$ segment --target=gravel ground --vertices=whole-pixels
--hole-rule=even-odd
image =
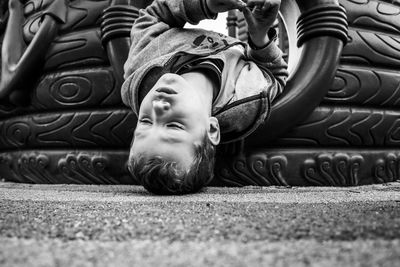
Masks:
[[[244,243],[232,242],[175,242],[171,243],[164,241],[136,241],[114,242],[88,241],[75,241],[65,242],[55,239],[42,241],[18,239],[0,239],[1,244],[0,257],[0,266],[12,266],[236,266],[240,267],[245,266],[348,266],[356,267],[373,266],[385,267],[397,266],[400,261],[400,244],[398,240],[393,241],[383,240],[332,241],[321,242],[314,240],[297,240],[274,242],[265,242],[261,241]]]
[[[294,188],[274,187],[208,188],[198,194],[183,196],[152,196],[140,187],[134,186],[28,185],[24,184],[0,183],[0,266],[219,266],[400,266],[400,183],[347,188]]]

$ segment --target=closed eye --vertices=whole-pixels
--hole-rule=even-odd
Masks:
[[[144,118],[139,120],[140,124],[148,125],[152,125],[152,121],[150,119]]]
[[[178,123],[171,123],[167,124],[167,127],[173,129],[183,130],[184,128],[184,126]]]

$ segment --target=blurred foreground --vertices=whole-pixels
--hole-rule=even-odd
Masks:
[[[262,187],[227,188],[208,188],[198,194],[183,196],[153,196],[138,186],[38,185],[0,183],[0,266],[224,266],[400,266],[400,181],[391,184],[344,188],[310,187],[306,188]]]

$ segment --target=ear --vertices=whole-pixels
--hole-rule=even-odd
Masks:
[[[219,123],[216,117],[210,117],[209,120],[209,130],[207,131],[208,137],[212,144],[214,145],[218,145],[220,141],[220,132]]]

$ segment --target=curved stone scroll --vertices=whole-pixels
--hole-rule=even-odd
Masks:
[[[277,149],[259,150],[227,158],[218,164],[216,170],[216,176],[210,185],[229,186],[244,186],[249,185],[268,186],[272,185],[281,186],[352,186],[376,183],[385,183],[400,180],[400,156],[397,150],[379,149],[328,149],[308,148],[306,149]],[[120,184],[129,184],[133,183],[126,165],[129,151],[123,150],[106,150],[98,151],[81,149],[55,150],[23,150],[11,152],[0,152],[0,179],[4,178],[8,181],[30,183]]]
[[[128,157],[128,152],[119,150],[108,150],[104,149],[101,151],[69,149],[70,150],[29,150],[0,153],[0,178],[6,178],[7,181],[26,183],[40,183],[63,184],[67,183],[80,184],[126,184],[133,183],[125,163]]]
[[[269,186],[271,185],[288,186],[286,176],[288,161],[286,156],[282,154],[277,154],[255,153],[250,155],[238,155],[227,160],[218,162],[217,166],[216,181],[226,185],[237,186],[250,185]]]
[[[266,123],[257,129],[246,141],[246,146],[259,146],[266,145],[299,122],[306,118],[318,105],[326,94],[329,88],[327,85],[334,77],[336,71],[343,46],[347,39],[347,25],[345,9],[341,7],[337,1],[297,0],[297,4],[301,14],[297,23],[298,37],[297,45],[301,46],[302,50],[297,66],[288,81],[284,92],[281,96],[272,106],[271,114]],[[282,14],[284,18],[292,16],[294,12],[291,8],[287,10],[283,9]],[[293,25],[286,25],[290,36],[297,36],[293,31]],[[293,40],[290,45],[293,46]]]
[[[349,148],[319,148],[311,147],[309,148],[288,148],[284,149],[278,148],[259,149],[233,156],[227,157],[217,163],[214,180],[212,181],[212,185],[223,186],[246,186],[250,185],[259,186],[354,186],[378,183],[386,183],[400,180],[400,155],[396,149],[379,148],[371,149]]]

